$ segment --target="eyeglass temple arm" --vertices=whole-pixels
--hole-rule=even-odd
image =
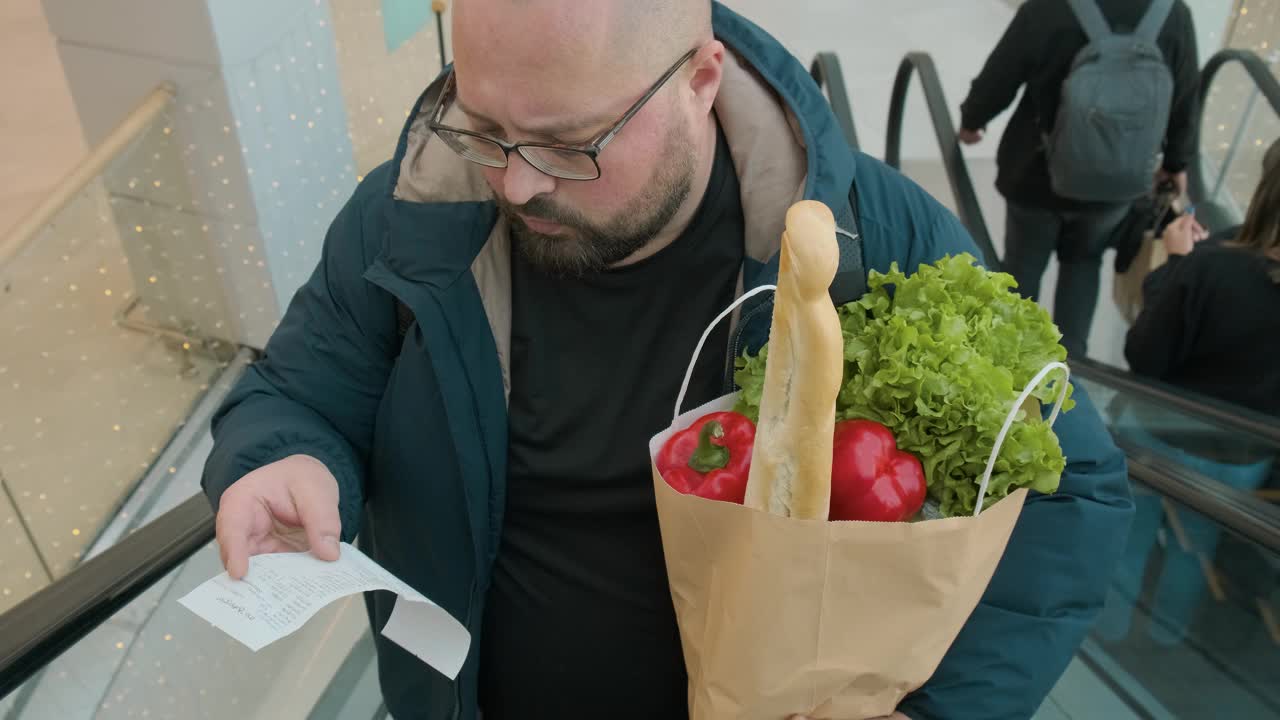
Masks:
[[[592,144],[597,152],[603,149],[643,107],[697,52],[699,48],[694,48],[689,51],[679,60],[627,111],[620,120],[601,137]]]

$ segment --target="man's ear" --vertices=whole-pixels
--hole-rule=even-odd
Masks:
[[[713,40],[701,48],[689,62],[690,73],[687,86],[693,97],[697,111],[701,114],[710,113],[718,93],[723,75],[723,66],[726,50],[724,44],[717,40]]]

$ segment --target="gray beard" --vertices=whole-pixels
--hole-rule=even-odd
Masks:
[[[580,277],[607,270],[642,249],[671,222],[691,193],[694,167],[692,144],[682,128],[674,128],[668,135],[664,160],[659,163],[643,192],[613,219],[602,224],[593,224],[575,211],[560,207],[544,196],[536,196],[520,207],[512,205],[499,196],[495,198],[500,210],[508,221],[515,247],[525,261],[538,270],[561,277]],[[531,230],[516,213],[554,222],[565,228],[564,234],[547,235]]]

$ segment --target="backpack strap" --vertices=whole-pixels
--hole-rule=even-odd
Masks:
[[[854,238],[841,235],[837,235],[840,252],[840,257],[837,273],[830,287],[830,294],[834,303],[838,306],[860,298],[866,293],[867,287],[865,264],[863,258],[863,240],[860,233],[860,217],[856,184],[851,182],[849,193],[849,201],[852,214],[852,227],[841,228],[853,234]]]
[[[1091,43],[1097,43],[1113,35],[1112,29],[1095,0],[1067,0],[1077,20],[1083,28]]]
[[[1150,7],[1143,17],[1133,35],[1155,45],[1161,31],[1171,12],[1174,4],[1173,0],[1152,0]]]

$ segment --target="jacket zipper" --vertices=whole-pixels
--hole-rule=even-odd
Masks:
[[[476,594],[478,571],[473,569],[473,577],[469,585],[468,604],[463,620],[463,624],[472,635],[474,635],[472,624],[476,602]],[[455,687],[454,694],[455,705],[450,716],[451,720],[461,720],[463,704],[461,674],[454,683]],[[376,283],[388,292],[412,312],[412,306],[390,287],[385,286],[381,283]],[[468,518],[467,525],[468,539],[474,550],[475,547],[475,529]],[[464,503],[466,497],[464,489]]]
[[[768,297],[757,306],[741,316],[733,332],[732,354],[729,359],[728,377],[726,381],[726,387],[731,392],[735,390],[736,384],[733,378],[735,365],[737,358],[741,357],[742,349],[742,333],[752,319],[766,310],[771,310],[773,306],[773,297]]]

